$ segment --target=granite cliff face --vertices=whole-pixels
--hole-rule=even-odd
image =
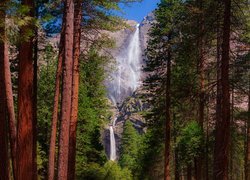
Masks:
[[[148,39],[149,38],[148,34],[149,30],[154,22],[155,22],[155,17],[153,13],[154,12],[152,12],[145,16],[141,22],[137,22],[133,20],[127,20],[126,22],[129,27],[116,32],[110,33],[108,33],[110,37],[114,39],[116,44],[116,48],[113,50],[111,50],[112,55],[115,57],[124,49],[129,42],[131,36],[135,29],[135,27],[138,23],[140,26],[139,25],[140,31],[140,35],[141,47],[143,51],[146,48]]]
[[[140,24],[140,32],[142,48],[145,49],[146,49],[147,45],[147,42],[149,38],[149,34],[148,36],[149,31],[152,26],[152,25],[155,21],[155,17],[152,11],[151,13],[150,13],[145,17],[144,18],[142,22]]]
[[[110,145],[110,134],[109,127],[112,123],[115,118],[116,122],[114,128],[114,133],[116,145],[116,149],[117,159],[119,158],[119,154],[120,150],[121,140],[123,132],[123,128],[126,121],[131,121],[134,127],[137,131],[140,135],[141,134],[145,133],[147,128],[144,116],[145,112],[149,110],[150,109],[150,105],[146,102],[145,102],[143,96],[144,98],[146,94],[145,90],[144,92],[141,88],[138,88],[132,95],[126,98],[120,106],[112,106],[112,108],[113,116],[109,118],[111,123],[107,125],[104,132],[103,141],[105,146],[105,150],[108,157],[109,157],[110,153],[111,146]]]

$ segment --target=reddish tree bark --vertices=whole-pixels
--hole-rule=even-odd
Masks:
[[[222,92],[221,101],[221,118],[216,120],[216,126],[215,143],[214,166],[214,179],[219,180],[228,180],[228,155],[229,151],[230,131],[230,106],[229,71],[229,62],[230,42],[231,10],[231,0],[224,0],[224,22],[223,27],[222,48],[221,71],[221,88]]]
[[[14,178],[15,180],[16,174],[16,128],[14,106],[13,94],[12,90],[11,75],[9,58],[8,51],[8,46],[7,39],[3,28],[1,31],[1,33],[2,35],[0,36],[4,38],[4,43],[2,43],[1,50],[3,52],[2,55],[4,55],[3,68],[4,85],[5,89],[6,97],[7,110],[8,114],[8,118],[9,136],[10,145],[12,164],[12,169]],[[5,19],[5,17],[2,18]]]
[[[14,103],[12,87],[11,76],[10,65],[8,53],[8,45],[9,44],[5,43],[4,54],[5,54],[4,65],[4,74],[5,86],[6,98],[7,106],[8,118],[9,136],[10,145],[11,153],[12,164],[12,168],[14,179],[16,178],[16,136],[17,132],[16,131],[16,124],[14,107]]]
[[[54,100],[53,105],[53,109],[51,125],[51,130],[50,143],[49,154],[48,173],[48,180],[52,180],[54,179],[55,163],[55,159],[56,141],[57,126],[58,116],[59,101],[60,91],[60,84],[62,72],[62,65],[64,50],[63,44],[64,38],[64,30],[62,30],[59,49],[59,54],[57,68],[55,84]]]
[[[205,150],[206,148],[205,155],[206,153],[205,160],[205,169],[204,176],[204,180],[209,180],[209,143],[208,145],[209,141],[209,116],[210,118],[209,106],[207,106],[207,116],[206,120],[207,118],[206,127],[206,139]],[[209,79],[208,77],[208,84],[210,80]],[[209,103],[209,100],[208,101]]]
[[[70,124],[69,145],[69,154],[68,175],[68,179],[75,179],[75,169],[76,149],[76,139],[78,111],[78,107],[79,87],[79,65],[80,51],[81,35],[81,31],[82,11],[82,1],[80,0],[75,0],[74,23],[74,39],[73,48],[74,52],[73,57],[73,68],[72,89],[72,95],[71,116]]]
[[[26,180],[33,179],[33,172],[36,171],[34,167],[34,158],[35,158],[33,154],[36,149],[36,145],[34,145],[34,139],[33,104],[33,35],[20,43],[19,54],[19,66],[18,89],[18,113],[17,136],[17,180]],[[33,0],[23,0],[21,4],[28,6],[30,9],[28,16],[34,17],[34,4]],[[28,32],[35,27],[31,24],[21,27],[20,32],[21,37],[27,36]]]
[[[248,180],[250,177],[250,83],[249,81],[249,85],[248,100],[248,118],[246,124],[247,131],[246,138],[246,144],[245,165],[245,180]]]
[[[60,129],[59,146],[58,169],[58,176],[57,174],[58,179],[67,179],[68,171],[68,162],[69,140],[69,129],[71,110],[72,98],[71,100],[72,90],[72,82],[73,60],[73,46],[74,16],[74,4],[73,0],[66,0],[64,8],[65,8],[65,38],[64,45],[65,49],[63,57],[63,72],[62,91],[61,114],[61,124]]]
[[[217,77],[216,96],[216,123],[221,121],[222,112],[221,109],[222,88],[221,83],[221,49],[221,28],[222,30],[221,25],[220,23],[222,18],[221,15],[221,13],[218,9],[217,16],[217,45],[216,43],[217,49],[217,54],[216,58],[217,62],[216,61]],[[214,150],[215,152],[215,148],[219,148],[215,146],[214,145]]]
[[[203,9],[203,0],[199,0],[197,1],[200,11],[202,12],[199,16],[198,24],[199,28],[199,32],[198,36],[197,45],[199,54],[198,59],[198,64],[199,82],[200,86],[199,103],[199,123],[202,129],[203,129],[204,115],[205,104],[204,100],[205,90],[205,85],[204,80],[205,82],[204,67],[205,60],[204,57],[204,33],[204,26]]]
[[[6,98],[4,88],[0,88],[0,129],[0,152],[0,162],[1,160],[0,167],[0,180],[7,180],[10,178],[9,175],[9,166],[8,147],[7,123],[6,110]],[[3,87],[4,87],[3,75],[2,71],[3,65],[3,60],[0,56],[0,86]],[[1,44],[0,46],[0,51],[1,49]]]
[[[34,49],[34,55],[33,72],[34,70],[33,77],[33,168],[33,179],[37,179],[37,153],[36,149],[37,135],[37,98],[38,80],[37,82],[38,78],[37,76],[38,70],[38,29],[36,26],[35,30],[35,34]],[[36,19],[38,16],[37,9],[36,12]]]
[[[0,180],[8,180],[10,177],[9,170],[9,166],[8,147],[8,141],[7,124],[6,105],[6,97],[4,79],[4,62],[7,57],[6,58],[5,44],[4,39],[0,39],[0,163]],[[0,37],[5,37],[5,27],[1,25],[0,30]],[[4,22],[5,16],[5,12],[2,10],[0,10],[0,17]]]
[[[229,157],[230,155],[229,166],[229,179],[232,180],[234,176],[234,170],[233,172],[234,168],[233,157],[234,149],[234,145],[232,140],[230,136],[230,143],[229,147],[230,145],[229,152],[230,150]],[[230,111],[231,118],[230,119],[230,123],[231,127],[234,127],[234,85],[232,84],[231,98]],[[234,72],[233,72],[233,76],[234,76]],[[235,70],[231,70],[233,71],[234,71]]]
[[[192,180],[192,164],[188,164],[187,167],[187,180]]]
[[[199,116],[198,121],[203,133],[204,114],[205,104],[205,85],[204,80],[205,82],[204,67],[205,60],[204,57],[204,26],[203,7],[203,0],[197,0],[197,4],[200,10],[201,14],[199,14],[198,21],[198,29],[199,27],[198,34],[198,39],[197,44],[199,56],[198,54],[198,63],[199,83],[200,87],[199,98],[199,106],[198,111]],[[203,156],[202,154],[198,156],[195,160],[196,164],[195,169],[195,178],[196,180],[200,180],[202,178],[203,162]]]
[[[173,179],[177,180],[180,180],[180,170],[179,165],[180,167],[179,162],[178,151],[176,148],[175,153],[175,159],[174,157],[175,163],[175,178]]]
[[[56,142],[57,127],[58,117],[59,100],[60,92],[60,85],[62,74],[63,57],[65,49],[64,45],[65,27],[65,14],[64,14],[60,40],[59,47],[59,51],[57,67],[55,85],[54,97],[53,104],[53,109],[51,125],[51,131],[50,142],[49,155],[48,174],[48,180],[53,180],[55,175],[54,173],[55,169],[55,162],[56,156],[55,158]]]
[[[171,119],[170,110],[171,97],[170,95],[171,77],[171,53],[169,48],[168,52],[167,57],[168,55],[167,64],[167,69],[166,86],[166,115],[165,132],[165,163],[164,178],[165,180],[169,180],[171,179],[170,168],[170,123]],[[171,35],[169,33],[169,39],[171,39]]]
[[[181,175],[181,170],[179,160],[179,154],[178,156],[179,151],[177,147],[175,147],[174,152],[174,179],[176,180],[180,180],[181,178],[180,173]],[[176,116],[174,112],[173,115],[173,132],[174,144],[178,143],[177,142],[177,131],[176,120]]]

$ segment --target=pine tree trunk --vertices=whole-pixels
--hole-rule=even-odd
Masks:
[[[77,128],[78,108],[79,87],[79,65],[80,51],[81,35],[81,31],[82,11],[82,1],[80,0],[75,0],[74,24],[74,30],[73,55],[73,68],[72,89],[72,95],[71,116],[70,124],[69,145],[69,154],[68,175],[68,179],[75,179],[75,170],[76,150],[76,136]]]
[[[33,179],[37,179],[37,153],[36,149],[37,135],[37,91],[38,87],[37,80],[38,76],[37,78],[38,68],[38,28],[36,28],[35,30],[35,34],[34,51],[34,60],[33,67],[34,71],[33,78],[33,114],[33,168],[34,166],[33,175]],[[37,9],[36,12],[36,17],[38,17],[37,13]]]
[[[217,50],[217,63],[216,61],[217,77],[216,96],[216,123],[221,121],[222,112],[221,111],[221,102],[222,94],[221,79],[222,75],[221,77],[221,35],[220,16],[220,12],[218,12],[217,17]],[[214,148],[214,152],[218,150],[215,150],[220,147],[215,145]]]
[[[187,167],[187,180],[192,180],[192,164],[188,164]]]
[[[61,114],[61,124],[60,129],[59,146],[58,169],[58,179],[63,179],[61,180],[67,179],[68,173],[68,162],[69,140],[69,130],[71,110],[71,106],[72,100],[71,96],[72,92],[72,82],[73,60],[73,46],[74,16],[74,4],[73,0],[66,0],[65,3],[65,7],[64,5],[66,15],[65,16],[65,39],[64,44],[65,50],[63,58],[63,74],[62,91]]]
[[[167,60],[167,69],[166,86],[166,116],[165,133],[165,164],[164,179],[166,180],[170,180],[171,176],[170,171],[170,120],[171,122],[170,108],[171,98],[170,94],[171,78],[171,54],[170,49],[168,49]],[[169,33],[169,39],[171,39],[171,35]]]
[[[202,129],[203,129],[204,116],[205,102],[204,95],[205,97],[205,84],[204,65],[205,61],[204,56],[204,35],[204,23],[203,12],[202,12],[203,8],[203,0],[198,0],[198,4],[199,8],[202,13],[203,14],[199,15],[199,19],[198,22],[199,29],[198,40],[197,45],[199,53],[198,65],[199,81],[200,86],[199,103],[199,124]]]
[[[33,152],[36,151],[34,143],[34,132],[33,125],[34,127],[33,114],[33,69],[33,36],[20,43],[19,56],[19,66],[18,89],[18,115],[17,138],[17,180],[26,180],[33,179],[33,172],[36,171],[34,165],[34,157]],[[21,4],[28,6],[30,10],[29,16],[34,17],[34,4],[33,0],[23,0]],[[27,32],[34,28],[32,24],[21,27],[20,34],[21,37],[27,36]]]
[[[229,151],[230,131],[230,103],[229,80],[229,68],[230,36],[230,28],[231,20],[230,22],[231,14],[231,0],[224,0],[224,17],[222,47],[221,73],[221,87],[222,91],[221,102],[221,119],[217,119],[216,122],[215,146],[214,163],[214,179],[219,180],[228,180],[228,155]]]
[[[6,98],[4,88],[0,88],[0,129],[0,152],[0,180],[6,180],[10,179],[9,168],[8,146],[8,140],[7,125],[6,106]],[[2,70],[3,66],[3,60],[0,56],[0,86],[3,87],[4,87],[4,82]],[[0,46],[0,51],[2,48],[0,44]]]
[[[53,104],[53,109],[51,125],[51,130],[50,143],[49,154],[48,173],[48,180],[53,180],[55,175],[55,162],[56,156],[55,158],[56,144],[57,125],[58,117],[59,100],[60,92],[60,85],[62,73],[62,68],[64,51],[65,51],[64,45],[65,23],[65,16],[63,19],[63,25],[61,33],[60,43],[59,48],[59,52],[57,68],[56,74],[55,87],[54,97]]]
[[[5,50],[4,55],[5,53],[4,66],[4,70],[5,88],[7,105],[8,119],[9,137],[11,154],[12,168],[13,174],[13,178],[16,179],[16,141],[17,135],[15,114],[14,107],[14,103],[12,87],[11,76],[10,65],[8,53],[8,45],[9,44],[5,43]]]
[[[198,63],[199,83],[200,87],[199,98],[199,106],[198,111],[199,116],[198,121],[203,133],[204,114],[205,104],[205,86],[204,79],[205,81],[204,69],[204,65],[205,61],[204,56],[204,31],[204,26],[203,7],[203,0],[197,0],[197,6],[199,7],[201,14],[199,14],[198,21],[198,39],[197,44],[199,56],[198,54]],[[203,152],[201,152],[201,154],[195,159],[196,163],[195,170],[195,178],[196,180],[200,180],[202,176],[203,164]]]
[[[177,147],[175,147],[174,154],[174,158],[175,164],[174,162],[175,167],[174,172],[175,176],[174,176],[175,178],[173,179],[178,180],[180,179],[180,168],[179,159],[178,155],[179,151]],[[174,140],[175,145],[177,142],[177,134],[176,121],[175,114],[173,114],[173,124],[174,128],[173,126],[174,134],[173,132]]]
[[[250,176],[250,82],[249,84],[248,100],[248,117],[246,125],[247,130],[246,139],[246,149],[245,153],[246,151],[245,158],[245,180],[249,180]]]
[[[233,150],[234,148],[232,139],[230,137],[230,159],[229,166],[230,164],[229,172],[230,180],[233,180],[234,169],[233,162],[233,154],[234,150]],[[230,111],[231,117],[230,122],[231,120],[231,126],[234,127],[234,85],[232,85],[231,103],[231,106]]]
[[[4,39],[0,39],[0,87],[0,135],[0,180],[6,180],[10,179],[9,168],[8,148],[8,141],[7,124],[6,105],[6,97],[4,79],[4,63],[6,60],[5,41]],[[0,30],[0,37],[5,37],[5,27],[1,25]],[[3,21],[5,18],[5,12],[1,10],[0,11],[0,17]]]
[[[8,46],[7,39],[5,39],[4,45],[4,49],[2,51],[4,55],[4,66],[3,70],[4,76],[4,81],[6,97],[7,106],[8,118],[8,126],[10,146],[11,154],[12,169],[13,173],[13,178],[16,179],[16,135],[16,124],[14,108],[14,104],[12,88],[11,75],[9,58],[8,51]],[[4,34],[0,36],[6,38],[5,34]]]
[[[180,172],[179,168],[180,170],[179,166],[179,162],[178,151],[176,148],[175,153],[175,180],[179,180],[180,178],[180,173],[179,170]]]
[[[206,167],[205,166],[204,178],[205,180],[209,180],[209,143],[208,145],[209,141],[209,118],[210,114],[209,111],[209,107],[207,107],[207,116],[206,131],[206,155],[205,159],[206,157],[205,161]]]

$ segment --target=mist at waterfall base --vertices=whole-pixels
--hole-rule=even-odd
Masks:
[[[132,95],[134,91],[138,88],[140,84],[141,66],[141,58],[140,35],[140,26],[141,25],[137,24],[134,33],[130,37],[128,45],[121,52],[116,58],[116,62],[117,70],[112,73],[111,77],[111,81],[107,83],[108,93],[109,98],[115,106],[119,106],[126,98]],[[110,130],[110,160],[114,161],[117,159],[116,152],[116,143],[115,138],[114,129],[116,125],[116,121],[117,117],[112,120],[109,130]]]

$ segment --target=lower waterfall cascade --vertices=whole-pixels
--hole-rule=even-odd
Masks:
[[[140,86],[141,72],[141,58],[140,35],[140,24],[137,24],[134,32],[131,36],[130,40],[127,47],[120,53],[118,57],[116,57],[117,69],[112,75],[112,81],[108,83],[108,94],[109,98],[115,106],[119,109],[118,107],[124,100],[126,98],[132,95],[135,90]],[[117,151],[115,135],[116,121],[118,117],[115,117],[111,123],[109,127],[110,137],[110,155],[109,157],[111,161],[117,160]]]
[[[116,159],[116,146],[115,137],[114,133],[113,126],[110,126],[110,160],[115,161]]]

